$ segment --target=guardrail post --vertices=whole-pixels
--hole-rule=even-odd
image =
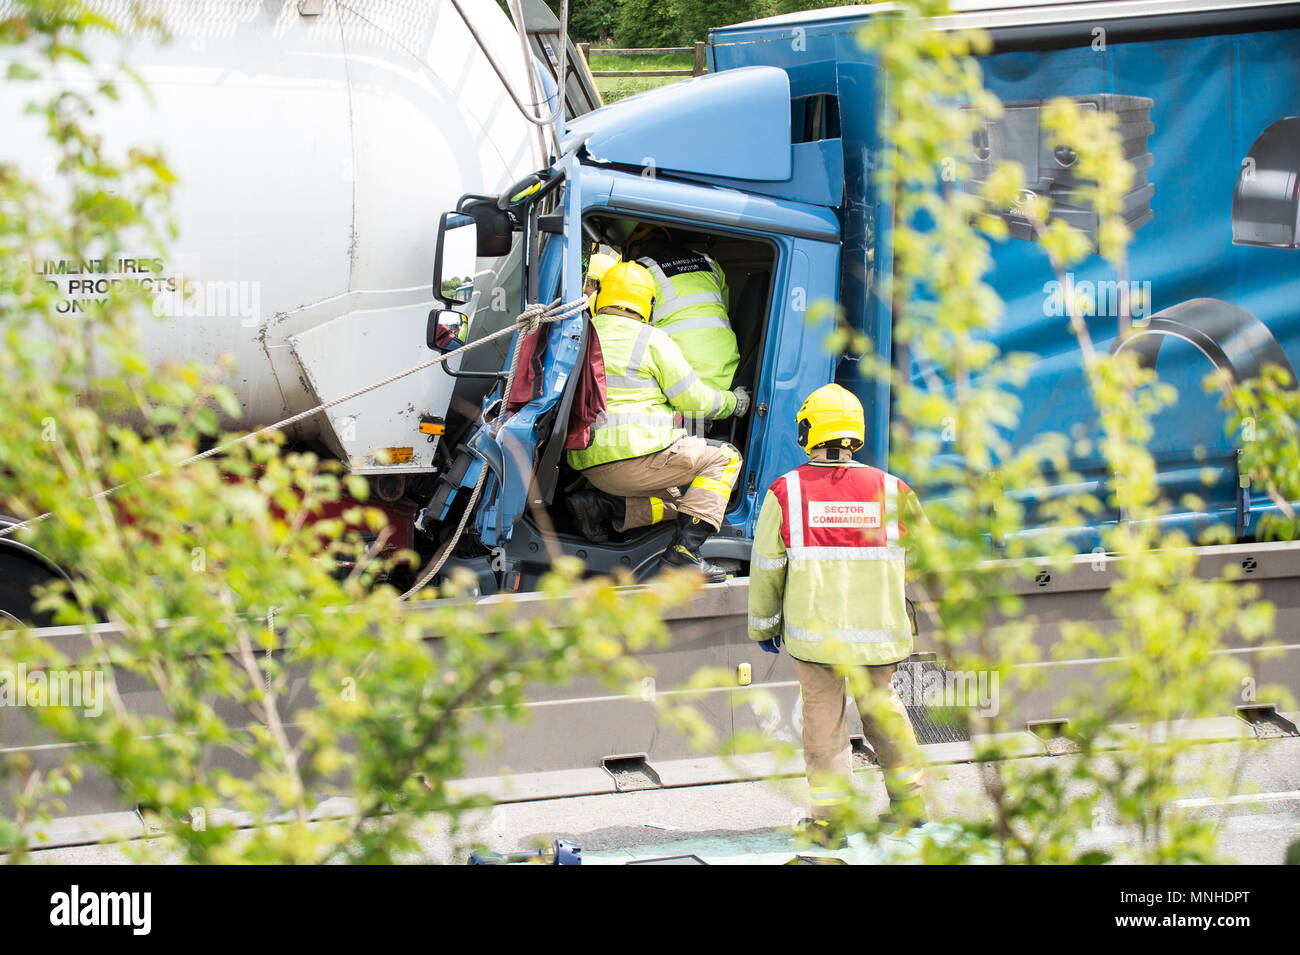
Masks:
[[[694,55],[693,76],[700,76],[707,72],[706,43],[703,41],[694,41]]]
[[[582,42],[577,44],[577,48],[581,55],[589,70],[590,68],[590,42]]]

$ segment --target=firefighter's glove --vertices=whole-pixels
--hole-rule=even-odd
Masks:
[[[772,638],[758,642],[758,646],[766,652],[778,655],[782,640],[780,634]]]
[[[749,409],[751,402],[749,391],[742,386],[733,389],[733,394],[735,398],[735,407],[733,413],[735,417],[744,417]]]

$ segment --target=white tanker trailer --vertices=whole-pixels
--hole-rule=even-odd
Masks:
[[[497,193],[544,163],[536,129],[524,119],[484,51],[489,52],[516,91],[529,89],[518,33],[492,0],[410,0],[170,0],[161,7],[169,42],[132,37],[125,57],[150,91],[123,88],[120,104],[106,104],[96,115],[108,148],[159,147],[179,180],[172,205],[180,233],[165,261],[121,254],[109,261],[84,257],[75,249],[55,250],[32,267],[58,289],[60,310],[79,312],[117,283],[140,282],[150,292],[160,323],[143,329],[142,344],[151,362],[182,359],[211,364],[224,352],[238,362],[232,386],[243,408],[242,428],[271,424],[413,366],[423,352],[439,216],[467,192]],[[320,442],[362,474],[431,472],[436,444],[418,431],[421,415],[443,416],[455,381],[438,366],[306,419],[289,428],[290,439]],[[23,104],[45,92],[38,83],[0,82],[0,161],[58,188],[40,118],[22,116]],[[117,40],[92,40],[91,53],[117,59]],[[125,18],[129,4],[112,0],[94,6]],[[21,47],[0,51],[0,71],[23,53]],[[471,249],[463,255],[461,277],[475,270]]]

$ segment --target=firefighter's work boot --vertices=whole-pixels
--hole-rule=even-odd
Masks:
[[[832,821],[804,817],[795,828],[796,839],[809,841],[825,849],[832,850],[839,850],[847,847],[847,834],[842,826]]]
[[[677,531],[672,541],[659,560],[659,569],[687,567],[693,568],[702,575],[707,583],[717,583],[726,581],[727,575],[724,569],[703,559],[700,553],[700,548],[704,541],[715,532],[711,526],[697,517],[679,513],[677,521]]]
[[[566,500],[566,506],[580,533],[587,540],[593,543],[606,543],[609,538],[605,525],[605,521],[620,521],[623,517],[625,508],[623,498],[610,495],[598,490],[592,489],[570,494]]]
[[[880,823],[902,829],[907,829],[924,825],[928,820],[923,796],[924,786],[924,776],[920,769],[908,767],[886,770],[884,773],[886,789],[890,799],[890,810],[880,818]]]
[[[920,827],[928,822],[928,818],[924,804],[920,796],[904,800],[892,801],[889,810],[878,819],[882,826],[888,826],[903,830]]]

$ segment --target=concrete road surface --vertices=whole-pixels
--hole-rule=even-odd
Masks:
[[[551,798],[525,798],[501,804],[470,817],[456,847],[433,820],[423,828],[421,843],[430,860],[464,862],[471,841],[504,853],[562,837],[582,847],[584,864],[622,864],[638,860],[694,855],[713,865],[786,862],[795,852],[787,828],[805,813],[806,785],[800,776],[790,776],[770,781],[748,781]],[[1193,747],[1184,759],[1183,771],[1194,774],[1205,768],[1227,771],[1240,764],[1236,795],[1225,798],[1189,789],[1180,808],[1217,819],[1221,826],[1219,848],[1225,857],[1239,863],[1280,864],[1290,843],[1300,838],[1300,738],[1286,738],[1235,743],[1209,743]],[[943,820],[980,818],[988,813],[977,766],[967,761],[931,765],[929,800],[937,839],[947,837]],[[129,862],[145,843],[137,839],[125,843],[57,847],[35,853],[38,862],[96,864]],[[1121,862],[1136,837],[1102,812],[1079,838],[1080,846],[1110,849]],[[868,845],[858,836],[840,856],[855,863],[895,861],[906,856],[917,840],[915,835]],[[867,768],[855,773],[855,786],[871,796],[873,808],[884,810],[885,799],[878,769]],[[1010,769],[1029,771],[1049,760],[1070,760],[1068,756],[1031,756],[1009,762]]]

